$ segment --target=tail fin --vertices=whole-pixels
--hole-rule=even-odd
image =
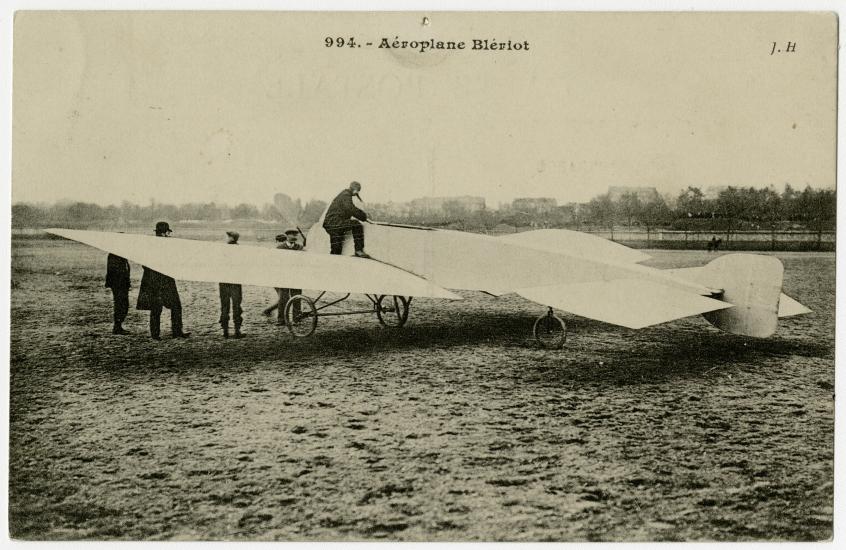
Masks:
[[[779,314],[779,305],[783,275],[783,265],[776,257],[748,254],[731,254],[717,258],[702,268],[703,279],[708,281],[709,285],[723,290],[722,295],[716,297],[735,306],[730,308],[702,314],[710,323],[724,331],[736,334],[762,338],[770,336],[776,331]]]

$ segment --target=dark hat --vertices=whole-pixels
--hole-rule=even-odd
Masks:
[[[298,229],[289,229],[285,230],[284,234],[287,235],[291,234],[298,235],[299,233]]]
[[[156,223],[155,230],[155,234],[161,234],[172,233],[168,223],[163,221],[161,221]]]
[[[227,231],[226,234],[228,236],[234,240],[236,241],[239,239],[240,235],[237,231]]]

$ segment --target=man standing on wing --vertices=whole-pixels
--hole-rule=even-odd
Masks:
[[[348,188],[340,192],[332,202],[327,210],[323,224],[324,228],[330,236],[330,253],[337,255],[341,254],[346,234],[351,231],[354,240],[355,256],[363,258],[371,258],[364,252],[364,229],[359,221],[367,221],[367,214],[353,204],[352,197],[354,196],[360,199],[359,192],[362,188],[360,183],[353,181]]]
[[[240,284],[226,283],[219,283],[219,293],[221,305],[221,315],[219,321],[222,328],[224,338],[229,338],[229,328],[230,304],[234,323],[234,338],[242,338],[241,328],[242,322],[242,287]],[[235,231],[227,231],[228,244],[237,245],[240,234]]]
[[[153,340],[160,340],[160,319],[163,307],[169,308],[171,312],[171,329],[174,337],[187,338],[189,334],[182,331],[182,312],[181,303],[175,281],[172,277],[167,276],[152,269],[142,266],[144,270],[140,286],[136,309],[150,311],[150,330]],[[167,222],[157,222],[155,229],[156,236],[166,238],[172,233]]]
[[[105,287],[111,289],[113,294],[113,334],[120,335],[125,335],[130,333],[121,326],[128,313],[129,305],[130,273],[130,266],[128,261],[124,258],[110,253],[107,258],[107,272],[105,282]]]

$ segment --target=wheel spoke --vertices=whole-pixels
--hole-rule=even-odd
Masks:
[[[398,328],[403,326],[407,320],[408,316],[408,300],[402,296],[391,296],[391,301],[384,300],[387,296],[382,295],[378,297],[375,310],[380,324],[387,327]]]
[[[290,332],[295,336],[300,337],[305,337],[309,336],[315,331],[318,317],[316,308],[314,302],[308,297],[301,295],[297,295],[290,298],[285,307],[284,316],[285,320]],[[299,312],[295,311],[297,308]]]
[[[533,333],[538,343],[543,347],[549,349],[553,349],[562,347],[566,339],[566,325],[563,320],[556,316],[550,308],[547,314],[540,316],[535,322],[533,329]]]

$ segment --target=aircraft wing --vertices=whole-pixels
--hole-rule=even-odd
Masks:
[[[650,256],[639,251],[594,235],[580,232],[561,229],[541,229],[510,234],[498,237],[500,241],[506,242],[538,250],[602,261],[610,261],[624,263],[637,263],[650,259]]]
[[[397,268],[374,261],[346,256],[323,255],[281,251],[271,248],[129,234],[62,229],[46,229],[47,232],[115,254],[180,280],[230,283],[260,286],[299,288],[343,292],[457,299],[461,297],[422,278]]]
[[[637,329],[711,311],[733,307],[731,304],[679,289],[642,279],[618,279],[616,280],[556,285],[520,289],[516,291],[518,295],[540,304],[553,307],[588,318],[630,328]]]

